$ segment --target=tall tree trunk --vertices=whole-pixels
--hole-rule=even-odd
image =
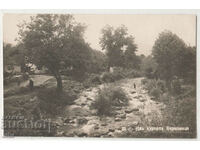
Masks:
[[[56,79],[57,81],[57,88],[58,92],[62,92],[63,87],[62,83],[62,79],[60,75],[61,74],[57,75]]]

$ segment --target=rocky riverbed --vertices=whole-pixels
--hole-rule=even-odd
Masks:
[[[73,104],[65,107],[64,112],[52,121],[56,123],[57,131],[57,136],[80,137],[122,137],[128,133],[134,134],[136,127],[146,124],[146,125],[151,124],[152,120],[156,118],[158,121],[162,120],[162,115],[161,110],[166,106],[162,103],[158,102],[152,100],[148,94],[143,88],[141,84],[141,78],[134,79],[127,79],[121,80],[115,83],[108,83],[111,84],[115,84],[115,86],[120,86],[126,93],[129,99],[129,103],[128,106],[117,107],[115,113],[114,111],[114,116],[101,116],[101,117],[97,115],[96,110],[91,107],[92,103],[94,102],[99,89],[103,88],[105,85],[101,85],[97,87],[89,88],[85,90],[80,94],[79,98],[75,100]],[[134,89],[134,82],[136,85],[136,89]]]

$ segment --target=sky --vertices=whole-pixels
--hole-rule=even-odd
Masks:
[[[110,25],[116,28],[121,25],[125,25],[128,29],[128,34],[133,36],[135,39],[135,43],[137,44],[138,48],[137,54],[142,54],[147,55],[151,54],[151,51],[155,41],[158,38],[159,34],[165,30],[168,30],[178,35],[182,39],[183,39],[186,44],[192,46],[196,46],[196,15],[132,15],[128,15],[122,14],[124,15],[115,14],[117,15],[101,14],[75,14],[74,17],[77,22],[84,23],[87,27],[85,33],[85,40],[90,43],[91,47],[97,50],[102,50],[99,43],[99,39],[101,36],[101,29],[107,25]],[[14,44],[18,43],[14,40],[18,37],[18,29],[17,25],[22,22],[30,20],[30,14],[4,14],[3,19],[3,41],[9,43]]]

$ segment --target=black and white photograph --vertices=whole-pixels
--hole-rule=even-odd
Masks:
[[[110,14],[50,13],[4,13],[2,17],[3,33],[3,128],[4,137],[60,137],[103,138],[147,138],[193,139],[197,138],[196,64],[197,30],[197,16],[193,14]]]

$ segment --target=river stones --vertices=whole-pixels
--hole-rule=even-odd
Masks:
[[[107,126],[107,124],[106,123],[102,123],[101,126]]]
[[[112,132],[116,131],[114,130],[116,129],[110,129],[107,131]]]
[[[132,91],[131,94],[135,94],[136,92],[137,91]]]
[[[117,122],[122,120],[121,119],[117,117],[118,118],[115,118],[116,123]]]
[[[87,96],[87,100],[92,101],[94,99],[92,99],[88,97]]]
[[[94,128],[96,130],[100,129],[99,128],[99,125],[95,125]]]
[[[127,130],[126,127],[122,127],[121,130],[121,131],[125,132]]]
[[[145,100],[147,99],[141,99],[138,101],[143,102],[147,101]]]
[[[139,111],[139,108],[133,108],[132,111]]]
[[[78,124],[83,125],[81,124],[85,124],[89,121],[88,120],[84,118],[80,118],[78,119],[77,120]]]
[[[129,109],[125,110],[125,113],[132,113],[134,111],[139,111],[139,109],[137,108],[131,108],[133,109]]]

